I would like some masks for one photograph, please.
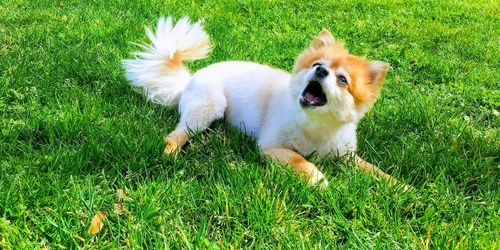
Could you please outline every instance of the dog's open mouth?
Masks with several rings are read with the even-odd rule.
[[[304,107],[311,107],[322,106],[326,104],[327,103],[327,99],[325,94],[321,85],[318,81],[311,81],[308,85],[304,90],[301,96],[300,101],[300,105]]]

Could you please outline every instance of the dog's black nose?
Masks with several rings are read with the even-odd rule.
[[[319,78],[324,78],[328,76],[329,74],[328,70],[324,67],[323,66],[319,66],[316,68],[315,75]]]

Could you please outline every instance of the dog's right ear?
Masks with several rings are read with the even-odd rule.
[[[323,47],[328,46],[334,43],[335,41],[330,31],[326,29],[323,29],[313,41],[311,44],[311,48],[315,49],[319,49]]]

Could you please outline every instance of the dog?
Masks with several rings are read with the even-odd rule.
[[[174,23],[171,17],[165,18],[161,17],[158,22],[155,32],[146,27],[147,35],[151,41],[150,45],[141,45],[143,51],[135,53],[135,58],[123,61],[126,77],[132,85],[142,89],[150,101],[170,107],[178,105],[180,112],[180,121],[176,128],[165,137],[165,154],[175,153],[185,145],[191,132],[201,132],[207,129],[213,121],[222,118],[248,135],[255,138],[262,154],[285,165],[289,165],[310,184],[324,188],[328,186],[328,181],[316,165],[306,160],[304,156],[314,153],[319,157],[332,157],[353,156],[359,169],[363,171],[388,180],[394,180],[391,176],[356,155],[356,125],[377,99],[389,66],[386,62],[370,60],[350,54],[341,42],[337,41],[327,29],[322,30],[296,60],[293,71],[289,73],[272,67],[252,62],[228,61],[212,64],[191,75],[183,62],[201,59],[207,56],[211,49],[209,38],[200,22],[191,23],[186,16]]]

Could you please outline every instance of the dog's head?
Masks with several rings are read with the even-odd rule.
[[[330,32],[325,29],[315,38],[309,47],[297,59],[291,81],[290,89],[291,93],[305,112],[319,114],[332,115],[334,119],[342,123],[347,122],[358,121],[374,103],[377,98],[389,65],[380,61],[370,61],[364,58],[351,55],[341,43],[335,40]]]

